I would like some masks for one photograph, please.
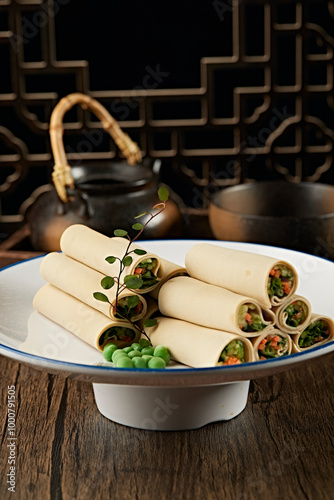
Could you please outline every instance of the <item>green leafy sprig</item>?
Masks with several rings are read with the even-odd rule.
[[[121,278],[125,268],[130,266],[133,261],[131,254],[144,255],[147,253],[145,250],[139,249],[130,250],[130,245],[139,238],[147,226],[152,220],[161,214],[166,207],[166,203],[169,197],[169,192],[167,188],[163,186],[158,189],[159,203],[153,206],[152,210],[158,210],[155,212],[142,212],[133,218],[138,219],[148,214],[150,216],[144,224],[137,222],[132,225],[132,229],[138,232],[132,239],[126,230],[122,229],[118,229],[114,230],[114,235],[120,237],[128,239],[128,245],[122,258],[114,256],[108,256],[104,259],[111,265],[118,260],[120,264],[118,276],[113,277],[109,276],[104,277],[101,281],[102,289],[109,290],[116,284],[117,288],[116,293],[116,300],[114,306],[109,300],[107,296],[101,292],[94,292],[93,295],[96,300],[109,303],[113,308],[115,316],[116,312],[121,318],[129,321],[132,325],[149,339],[145,331],[143,330],[129,318],[129,314],[130,310],[136,308],[140,300],[137,295],[128,298],[128,312],[125,316],[118,311],[119,297],[122,291],[126,289],[133,291],[140,289],[144,282],[140,275],[127,275],[124,277],[123,284],[121,284]],[[149,319],[144,322],[144,327],[150,327],[156,325],[157,319]]]

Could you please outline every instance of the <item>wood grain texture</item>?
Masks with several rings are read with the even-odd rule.
[[[276,376],[259,379],[252,382],[248,404],[244,412],[231,421],[211,424],[197,430],[178,432],[157,432],[132,429],[109,421],[98,412],[90,384],[46,374],[0,356],[1,381],[0,386],[1,443],[0,466],[0,498],[26,500],[80,500],[103,499],[130,500],[163,499],[256,500],[260,499],[281,500],[332,500],[334,488],[334,449],[333,445],[334,401],[333,395],[334,379],[334,353],[301,367]],[[17,409],[16,421],[17,449],[17,478],[15,495],[7,490],[8,455],[7,440],[7,385],[16,385]]]
[[[22,251],[18,251],[12,250],[14,251],[0,251],[0,268],[2,268],[13,264],[17,262],[37,257],[42,255],[44,254],[40,252]]]

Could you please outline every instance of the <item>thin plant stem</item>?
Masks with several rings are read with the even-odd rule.
[[[150,217],[143,226],[138,232],[135,237],[131,239],[127,234],[128,244],[123,258],[115,257],[115,259],[119,260],[120,264],[118,276],[113,278],[117,283],[116,297],[115,304],[112,304],[108,299],[108,302],[113,308],[114,315],[118,314],[121,318],[127,321],[132,325],[134,329],[138,331],[145,336],[150,342],[150,339],[146,332],[137,325],[127,316],[123,315],[117,311],[118,306],[119,296],[122,291],[127,288],[126,283],[120,284],[122,274],[126,266],[124,266],[123,262],[124,258],[135,251],[130,251],[130,245],[134,242],[140,237],[144,230],[151,221],[156,217],[162,213],[166,206],[166,201],[161,201],[152,208],[154,209],[161,206],[157,213],[153,214],[149,212]],[[128,288],[134,293],[136,293],[135,290]]]
[[[109,302],[111,301],[108,301],[112,308],[115,315],[117,314],[123,319],[130,323],[134,328],[142,334],[146,336],[146,337],[150,342],[150,339],[144,329],[142,329],[127,316],[122,315],[118,310],[117,312],[117,306],[116,304],[114,305]]]

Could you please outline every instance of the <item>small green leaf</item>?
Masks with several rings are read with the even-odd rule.
[[[104,259],[110,264],[112,264],[116,261],[116,257],[112,256],[109,256]]]
[[[124,283],[126,284],[130,279],[134,278],[138,278],[138,276],[136,275],[129,275],[131,274],[127,275],[124,277]]]
[[[143,229],[144,225],[140,223],[136,223],[132,225],[132,228],[135,230],[139,231]]]
[[[113,277],[108,276],[106,277],[104,277],[101,281],[101,286],[105,289],[109,289],[113,287],[115,282]]]
[[[109,300],[103,293],[99,292],[94,292],[93,295],[95,299],[103,302],[109,302]]]
[[[143,280],[142,280],[138,278],[133,278],[133,279],[128,281],[126,285],[128,289],[139,289],[141,288],[143,284]]]
[[[145,255],[147,252],[145,250],[139,249],[135,249],[134,252],[135,254],[140,255]]]
[[[136,219],[141,217],[147,214],[149,212],[145,211],[147,212],[143,212],[138,215],[134,217]]]
[[[137,295],[133,295],[129,297],[128,296],[127,304],[130,310],[136,307],[140,301],[140,299]]]
[[[156,325],[157,323],[157,319],[148,319],[144,322],[143,326],[149,328],[147,327],[152,327]]]
[[[143,284],[143,280],[140,278],[134,275],[128,275],[124,277],[124,283],[128,289],[139,289]]]
[[[115,231],[114,229],[114,235],[119,237],[123,237],[127,236],[128,232],[124,230],[120,229],[116,229]]]
[[[161,186],[158,191],[158,196],[160,200],[160,201],[165,202],[168,200],[169,196],[169,192],[167,188],[163,186]]]
[[[131,256],[127,256],[123,258],[122,262],[125,267],[129,266],[130,264],[131,266],[132,260],[133,260]]]

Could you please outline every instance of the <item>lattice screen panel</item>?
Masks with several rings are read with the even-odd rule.
[[[9,224],[21,221],[20,206],[36,187],[48,182],[52,160],[48,135],[48,122],[52,110],[59,98],[67,93],[77,91],[90,94],[105,105],[135,141],[139,142],[144,155],[165,159],[164,177],[180,194],[187,205],[200,211],[206,207],[209,196],[218,188],[255,180],[284,178],[290,182],[308,181],[333,182],[332,170],[334,129],[333,61],[334,35],[334,9],[332,1],[288,2],[284,1],[214,0],[211,4],[213,14],[219,18],[221,29],[232,28],[231,51],[228,56],[199,58],[200,86],[193,88],[164,88],[166,73],[161,66],[147,67],[141,88],[126,90],[90,90],[90,64],[84,60],[57,60],[57,13],[71,0],[0,0],[0,55],[1,67],[0,90],[0,222]],[[94,117],[79,110],[70,113],[66,125],[66,148],[70,160],[109,159],[116,156],[115,147],[101,131]]]

